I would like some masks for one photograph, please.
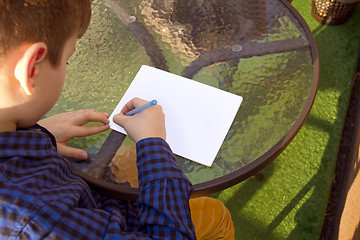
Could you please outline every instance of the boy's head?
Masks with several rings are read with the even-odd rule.
[[[45,113],[51,109],[60,95],[65,77],[66,62],[75,49],[76,39],[82,36],[89,25],[91,12],[91,0],[0,0],[0,131],[7,131],[30,126],[36,123]]]
[[[75,33],[79,38],[83,35],[87,28],[90,20],[91,11],[90,0],[0,0],[0,65],[4,55],[13,48],[25,42],[33,43],[38,42],[44,42],[47,46],[47,57],[52,65],[56,65],[66,40]]]

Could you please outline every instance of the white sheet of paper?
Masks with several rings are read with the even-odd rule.
[[[242,102],[242,97],[168,72],[151,67],[143,65],[130,85],[128,89],[110,117],[110,126],[112,129],[126,134],[125,130],[113,122],[112,117],[121,111],[124,105],[134,97],[138,97],[150,101],[155,99],[162,106],[165,117],[165,121],[167,137],[167,141],[174,153],[181,156],[210,167],[214,160],[228,132]]]

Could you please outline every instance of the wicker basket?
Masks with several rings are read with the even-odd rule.
[[[312,4],[311,8],[313,18],[317,21],[323,24],[330,25],[338,25],[343,23],[347,21],[353,12],[357,4],[358,0],[344,0],[340,1],[330,0],[312,0]]]

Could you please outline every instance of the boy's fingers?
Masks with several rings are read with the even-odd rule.
[[[87,152],[83,150],[70,147],[69,147],[65,145],[59,144],[58,147],[58,151],[62,156],[67,157],[83,160],[85,160],[89,157],[88,156]]]
[[[109,125],[107,123],[106,125],[88,126],[80,126],[75,128],[77,129],[74,129],[73,136],[76,137],[84,137],[92,135],[105,131],[109,129]]]
[[[108,118],[109,116],[107,113],[91,111],[85,111],[87,112],[83,112],[80,114],[75,118],[74,119],[74,124],[77,125],[83,125],[89,122],[101,122],[104,124],[108,124],[109,122]]]
[[[136,98],[134,98],[127,103],[125,105],[121,111],[122,113],[126,113],[132,110],[133,109],[143,105],[144,103],[145,105],[148,101],[135,97]]]

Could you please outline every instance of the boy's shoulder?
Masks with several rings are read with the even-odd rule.
[[[49,145],[52,146],[56,149],[56,139],[48,130],[37,124],[29,128],[23,129],[18,129],[15,131],[0,132],[0,157],[6,153],[7,153],[9,149],[11,153],[15,154],[20,151],[24,151],[26,152],[36,150],[33,154],[41,154],[41,151],[36,151],[42,149],[42,147],[47,146],[46,149],[49,150]]]
[[[8,132],[0,132],[0,182],[2,182],[2,190],[18,189],[13,194],[20,196],[24,196],[29,195],[36,196],[40,199],[46,199],[55,197],[58,198],[57,194],[64,197],[69,191],[69,183],[72,183],[72,191],[81,193],[88,192],[88,186],[75,172],[68,161],[61,156],[56,150],[55,139],[47,130],[37,125],[27,129],[20,129],[16,131]],[[49,192],[48,189],[57,189],[57,193]],[[19,195],[15,193],[17,191],[23,192]]]

